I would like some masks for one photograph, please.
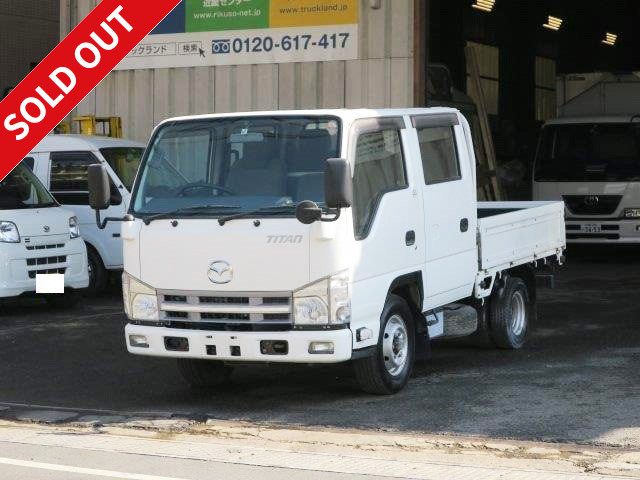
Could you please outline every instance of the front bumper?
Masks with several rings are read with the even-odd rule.
[[[321,331],[311,331],[297,330],[278,332],[229,332],[177,329],[129,324],[125,327],[125,339],[128,351],[133,354],[161,357],[186,358],[231,361],[297,363],[336,363],[350,360],[352,355],[352,332],[348,329]],[[281,355],[262,354],[260,342],[269,341],[288,341],[288,353]],[[166,350],[165,337],[177,337],[189,339],[189,351]],[[311,342],[333,342],[334,350],[332,354],[309,354],[309,346]],[[143,335],[147,338],[148,347],[132,347],[129,340],[129,335]],[[208,347],[215,346],[215,355],[208,353]]]
[[[41,237],[32,237],[30,244],[18,243],[14,244],[6,243],[0,244],[0,298],[13,297],[36,291],[36,280],[34,274],[40,272],[64,271],[65,288],[77,289],[86,288],[89,282],[87,267],[87,258],[86,247],[82,238],[70,239],[68,235],[54,235]],[[46,263],[41,264],[38,259],[46,260]],[[37,263],[30,266],[29,261]]]
[[[617,219],[613,220],[603,219],[566,219],[566,225],[567,243],[578,244],[602,244],[606,243],[615,244],[640,244],[640,219],[627,220]],[[599,232],[584,232],[585,226],[594,226],[600,230]]]

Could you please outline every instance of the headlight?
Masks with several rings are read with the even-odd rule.
[[[151,287],[139,281],[125,272],[122,279],[123,291],[123,297],[125,312],[130,319],[139,320],[159,320],[159,311],[156,291]]]
[[[337,325],[350,323],[351,314],[349,288],[348,272],[345,271],[330,277],[322,279],[294,292],[294,324],[299,325]]]
[[[69,219],[69,230],[70,238],[73,239],[78,238],[80,235],[78,222],[77,217],[74,216]]]
[[[14,223],[6,221],[0,221],[0,242],[9,243],[20,243],[20,236],[17,227]]]
[[[627,218],[640,218],[640,208],[636,207],[632,208],[625,208],[624,211],[624,217]]]

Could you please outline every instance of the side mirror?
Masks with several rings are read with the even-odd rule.
[[[325,202],[328,208],[335,209],[347,208],[351,206],[353,197],[352,188],[352,183],[350,165],[346,159],[338,158],[327,159],[325,170]]]
[[[98,164],[88,166],[89,203],[91,208],[97,211],[107,209],[111,203],[111,194],[108,174],[104,166],[99,164]]]

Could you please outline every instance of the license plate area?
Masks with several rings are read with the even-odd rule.
[[[582,224],[581,227],[581,233],[594,234],[601,233],[602,229],[601,230],[601,225],[597,224]]]

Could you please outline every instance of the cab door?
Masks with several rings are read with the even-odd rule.
[[[415,129],[420,151],[425,224],[424,231],[426,240],[425,297],[425,310],[429,310],[471,295],[477,269],[476,227],[477,223],[476,191],[472,165],[473,157],[467,147],[464,130],[456,113],[415,116],[411,118]]]
[[[80,226],[81,236],[98,251],[103,263],[106,268],[117,268],[122,266],[123,261],[120,234],[120,224],[116,222],[109,222],[104,230],[98,229],[95,218],[95,212],[89,207],[88,180],[88,166],[102,162],[91,152],[87,151],[78,152],[51,152],[49,168],[49,189],[59,203],[64,207],[74,212],[78,219]],[[125,200],[117,187],[111,179],[111,205],[106,211],[102,212],[102,217],[122,217],[125,213]]]

